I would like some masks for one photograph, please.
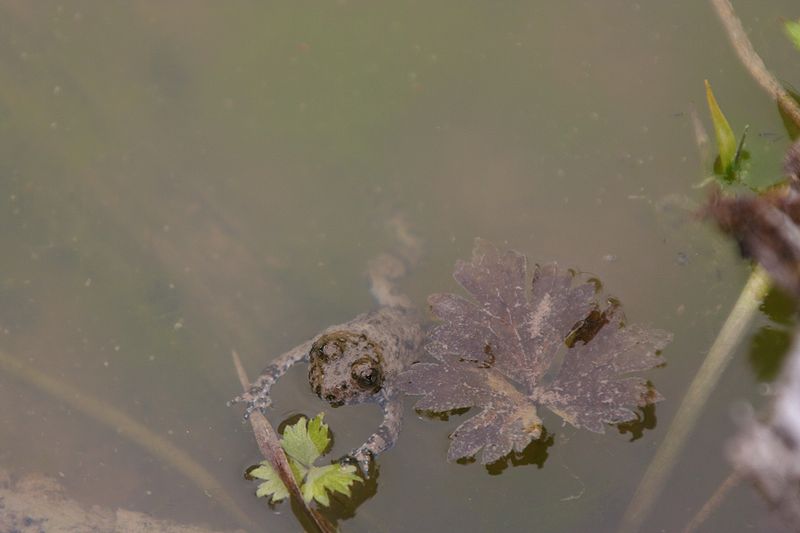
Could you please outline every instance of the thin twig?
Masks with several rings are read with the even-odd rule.
[[[758,83],[777,103],[785,114],[789,116],[796,125],[800,127],[800,107],[797,103],[774,76],[770,73],[761,57],[758,55],[747,36],[744,29],[729,0],[710,0],[722,22],[729,38],[740,60],[752,76]]]
[[[226,492],[210,472],[191,458],[188,454],[128,415],[105,402],[73,387],[43,374],[0,350],[0,369],[60,401],[69,405],[86,416],[93,419],[110,428],[144,449],[195,483],[204,493],[209,494],[247,530],[256,530],[258,527]]]
[[[665,437],[648,467],[623,517],[620,529],[621,533],[631,533],[639,530],[653,505],[660,495],[669,474],[672,470],[700,414],[722,373],[732,358],[734,351],[748,330],[748,325],[758,310],[761,300],[770,286],[769,276],[760,266],[756,266],[721,329],[683,399],[668,429]]]
[[[725,478],[697,513],[692,518],[683,531],[683,533],[693,533],[715,512],[727,496],[731,489],[737,486],[741,478],[739,472],[733,471]]]
[[[294,477],[286,455],[280,443],[279,436],[267,419],[257,408],[252,412],[248,418],[252,427],[259,449],[264,457],[278,474],[294,500],[300,507],[311,522],[323,533],[331,533],[336,531],[335,527],[315,509],[311,508],[305,501]],[[231,354],[237,374],[244,391],[249,391],[250,383],[237,352],[233,350]]]

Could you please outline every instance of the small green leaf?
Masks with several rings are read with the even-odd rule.
[[[313,498],[320,504],[327,507],[330,503],[327,491],[337,492],[349,497],[350,495],[350,487],[353,482],[362,480],[356,473],[356,467],[352,465],[341,465],[335,464],[322,467],[312,467],[309,471],[302,489],[303,497],[305,501],[310,503]]]
[[[313,465],[314,461],[320,457],[321,453],[317,444],[309,435],[307,424],[307,420],[304,416],[296,424],[285,427],[282,438],[282,446],[286,453],[288,455],[302,466],[309,467]],[[327,425],[325,429],[327,434]]]
[[[249,472],[251,476],[265,481],[258,486],[256,493],[256,497],[263,497],[270,496],[272,504],[282,500],[289,496],[288,490],[272,467],[268,462],[264,461],[260,466]]]
[[[727,120],[721,110],[716,100],[708,80],[705,80],[706,95],[711,116],[714,127],[720,164],[720,170],[723,175],[728,175],[733,167],[737,150],[737,143],[736,138]]]
[[[287,457],[293,476],[299,485],[305,477],[308,471],[308,467],[303,465],[296,461],[290,456]]]
[[[785,30],[789,38],[798,49],[800,49],[800,21],[790,21],[785,21],[784,26]]]
[[[337,492],[349,497],[351,483],[362,480],[356,473],[356,467],[352,465],[345,466],[337,464],[320,467],[312,465],[330,445],[328,426],[323,422],[324,414],[321,413],[310,421],[303,417],[296,423],[285,428],[281,440],[281,444],[288,457],[289,465],[307,503],[315,500],[320,504],[326,506],[331,503],[327,491]],[[251,476],[265,481],[259,485],[256,493],[258,497],[270,496],[273,503],[289,497],[288,491],[280,478],[268,462],[264,461],[261,465],[249,472]]]
[[[328,426],[323,421],[324,413],[320,413],[308,422],[308,433],[309,437],[314,443],[320,455],[324,453],[330,443],[330,439],[328,435]]]

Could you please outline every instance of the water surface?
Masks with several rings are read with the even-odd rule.
[[[248,428],[225,402],[239,391],[228,353],[236,348],[253,376],[267,361],[331,324],[343,322],[372,306],[364,273],[367,260],[393,245],[384,221],[403,213],[424,243],[424,258],[402,287],[421,308],[430,292],[456,290],[450,275],[455,259],[468,258],[476,235],[524,253],[534,262],[555,260],[595,275],[623,304],[629,321],[671,330],[676,338],[664,353],[669,364],[647,375],[667,399],[655,409],[656,425],[635,440],[611,427],[603,436],[573,429],[547,413],[544,419],[554,444],[507,468],[446,463],[447,435],[464,417],[442,422],[409,415],[398,446],[380,458],[380,476],[357,510],[345,509],[344,531],[613,531],[694,374],[749,273],[731,245],[678,208],[702,201],[705,193],[692,187],[705,176],[689,118],[694,106],[706,123],[702,80],[708,78],[736,130],[749,123],[754,180],[775,180],[787,141],[774,106],[740,67],[711,8],[704,2],[346,2],[216,3],[1,2],[0,11],[0,351],[117,407],[184,450],[218,478],[226,492],[269,531],[295,531],[296,523],[286,504],[270,510],[241,473],[260,458]],[[19,380],[0,374],[0,468],[57,475],[72,496],[86,503],[139,510],[164,518],[234,529],[240,524],[184,477],[113,430]],[[734,431],[730,407],[739,400],[761,403],[759,362],[780,349],[754,351],[742,345],[711,399],[649,522],[648,530],[680,530],[731,470],[721,451]],[[295,369],[275,388],[274,424],[296,413],[326,412],[340,454],[364,440],[381,418],[375,405],[330,410],[309,391],[303,370]],[[798,84],[798,54],[780,32],[779,17],[798,17],[793,1],[736,2],[754,44],[780,79]],[[746,531],[774,526],[766,507],[750,487],[741,485],[707,524],[707,531]],[[764,314],[752,328],[780,326]]]

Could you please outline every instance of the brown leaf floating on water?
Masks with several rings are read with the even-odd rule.
[[[574,426],[602,433],[606,424],[615,424],[636,419],[634,409],[662,398],[643,378],[629,375],[652,368],[664,362],[658,353],[671,339],[670,333],[638,326],[625,326],[617,305],[612,304],[601,310],[595,299],[596,286],[589,282],[575,283],[575,272],[560,270],[554,263],[536,267],[529,290],[527,258],[513,251],[502,252],[487,241],[477,239],[471,262],[458,261],[453,278],[475,298],[471,301],[455,294],[434,294],[428,298],[434,316],[441,321],[430,334],[426,349],[438,362],[416,364],[403,375],[405,392],[422,396],[415,408],[435,412],[480,406],[480,412],[460,425],[452,434],[448,460],[471,456],[483,449],[481,463],[496,461],[513,450],[519,452],[542,434],[542,422],[535,407],[542,404]]]

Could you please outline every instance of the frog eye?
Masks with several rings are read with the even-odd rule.
[[[378,374],[377,369],[369,368],[357,376],[358,381],[365,386],[372,386],[376,384],[378,380]]]
[[[330,342],[325,344],[322,348],[322,352],[325,357],[331,359],[340,356],[342,352],[341,348],[338,343],[334,342]]]
[[[382,370],[379,366],[375,366],[371,360],[359,360],[352,365],[351,371],[351,375],[354,381],[363,389],[376,391],[382,386],[383,376]]]
[[[324,362],[332,361],[338,359],[343,353],[343,344],[339,338],[329,335],[324,335],[315,341],[310,350],[309,355],[312,360],[320,360]]]

